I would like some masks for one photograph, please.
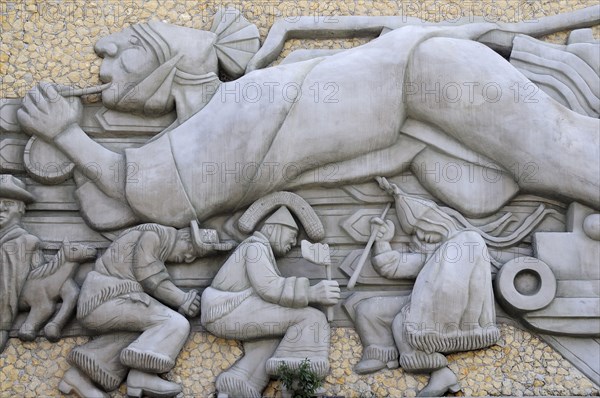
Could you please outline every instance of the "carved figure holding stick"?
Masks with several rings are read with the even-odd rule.
[[[424,396],[440,396],[448,390],[457,391],[460,387],[454,374],[447,366],[447,360],[443,354],[478,349],[493,345],[499,337],[499,332],[495,324],[495,313],[491,279],[490,263],[486,243],[478,233],[462,229],[451,217],[439,209],[435,203],[402,192],[399,187],[382,178],[379,182],[381,187],[394,196],[398,218],[403,229],[413,236],[410,253],[391,250],[390,242],[394,235],[394,225],[391,221],[378,218],[372,220],[372,232],[375,236],[374,253],[371,261],[376,271],[386,278],[395,279],[416,279],[411,296],[376,297],[365,300],[356,307],[356,328],[364,347],[362,360],[355,366],[355,371],[360,374],[373,372],[386,367],[393,368],[400,364],[405,371],[433,373],[429,382],[419,395]]]

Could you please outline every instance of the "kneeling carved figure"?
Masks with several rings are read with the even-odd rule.
[[[491,278],[490,259],[484,239],[475,231],[462,230],[452,218],[438,208],[433,202],[402,193],[396,185],[384,181],[382,185],[394,196],[398,218],[405,232],[413,234],[410,253],[393,251],[389,243],[394,235],[394,225],[391,221],[378,218],[371,219],[372,229],[377,231],[372,263],[377,272],[389,279],[415,279],[414,287],[410,296],[375,297],[363,301],[356,307],[356,328],[364,347],[362,360],[355,366],[355,371],[361,374],[373,372],[387,367],[396,368],[400,365],[405,371],[433,373],[429,383],[418,395],[423,396],[440,396],[449,390],[455,392],[460,389],[455,375],[447,366],[448,362],[444,354],[479,349],[493,345],[501,336],[495,324],[495,311]]]

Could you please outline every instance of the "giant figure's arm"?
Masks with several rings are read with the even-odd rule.
[[[126,165],[125,156],[121,154],[111,151],[94,141],[76,124],[73,124],[68,127],[53,140],[56,145],[79,169],[85,175],[98,185],[104,193],[113,198],[126,203],[125,196],[125,171]]]
[[[62,97],[52,84],[40,84],[28,93],[23,100],[22,108],[18,110],[17,115],[20,124],[25,131],[55,145],[89,178],[106,194],[125,203],[125,159],[124,155],[110,151],[87,136],[79,126],[82,118],[82,106],[80,100],[74,97]]]

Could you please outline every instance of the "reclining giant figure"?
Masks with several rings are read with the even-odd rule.
[[[176,108],[178,119],[174,125],[140,148],[126,150],[124,154],[110,151],[88,137],[80,127],[82,112],[78,99],[61,97],[52,85],[39,85],[27,95],[17,117],[24,130],[56,146],[74,162],[80,172],[92,162],[102,170],[90,180],[80,173],[76,180],[83,215],[95,229],[114,229],[145,220],[182,228],[195,218],[202,221],[222,212],[242,208],[265,194],[312,183],[348,183],[364,181],[376,175],[388,176],[407,170],[425,153],[429,158],[449,154],[459,159],[463,149],[501,168],[505,178],[502,184],[482,183],[469,189],[469,200],[449,194],[444,184],[427,186],[435,196],[461,211],[465,202],[483,202],[474,216],[494,213],[519,190],[599,207],[599,121],[573,112],[540,91],[531,102],[514,96],[515,89],[532,83],[495,51],[477,41],[503,29],[499,24],[480,23],[457,26],[407,26],[391,31],[364,45],[332,55],[253,71],[234,81],[222,83],[217,80],[219,57],[216,34],[157,22],[136,25],[97,41],[96,52],[104,58],[100,73],[101,80],[112,85],[102,93],[104,105],[113,109],[156,115]],[[414,122],[439,130],[461,150],[446,149],[446,154],[433,149],[426,137],[401,134],[406,125]],[[320,181],[313,173],[325,164],[334,164],[336,172],[331,181]],[[314,96],[314,92],[330,82],[336,91],[330,102]],[[425,91],[461,87],[462,93],[449,99]],[[535,178],[520,178],[523,165],[536,164]],[[128,163],[138,171],[134,180],[127,180]],[[94,207],[112,211],[93,211]]]

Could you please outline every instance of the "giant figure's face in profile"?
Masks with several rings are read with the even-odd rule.
[[[115,109],[119,101],[129,95],[134,97],[136,86],[160,66],[157,58],[152,49],[132,28],[127,28],[121,31],[100,39],[96,44],[94,48],[97,54],[103,59],[100,71],[100,80],[104,83],[112,83],[110,87],[102,92],[102,101],[107,108]]]

